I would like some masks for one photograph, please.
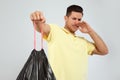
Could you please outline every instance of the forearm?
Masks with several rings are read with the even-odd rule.
[[[108,49],[106,45],[99,35],[93,30],[87,22],[83,21],[79,23],[79,27],[80,25],[79,29],[82,33],[86,33],[90,35],[90,36],[93,40],[95,44],[95,51],[94,49],[93,53],[101,55],[107,54],[108,53]]]
[[[100,54],[107,54],[108,53],[108,49],[105,43],[99,35],[93,30],[91,30],[88,34],[90,35],[93,40],[95,44],[96,49],[97,51],[96,52]]]

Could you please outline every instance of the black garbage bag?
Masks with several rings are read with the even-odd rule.
[[[34,48],[30,55],[27,61],[21,71],[17,77],[17,79],[15,80],[56,80],[56,79],[53,72],[51,67],[49,63],[46,55],[43,49],[42,49],[39,51],[36,50]]]

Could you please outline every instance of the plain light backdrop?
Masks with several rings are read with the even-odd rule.
[[[103,39],[106,43],[109,49],[109,54],[105,56],[100,56],[96,55],[92,56],[89,57],[88,76],[88,80],[120,80],[120,54],[119,50],[120,40],[120,4],[119,6],[120,1],[118,0],[0,0],[0,80],[15,80],[23,66],[31,52],[33,48],[33,27],[32,23],[30,19],[30,14],[35,11],[38,10],[42,11],[47,20],[47,23],[53,23],[57,24],[61,26],[64,26],[64,17],[66,9],[69,5],[73,4],[77,4],[83,7],[84,9],[84,15],[83,20],[87,21],[92,27]],[[37,49],[40,49],[40,37],[38,32],[37,37]],[[78,35],[86,37],[89,40],[91,40],[89,36],[88,35],[77,32]],[[46,42],[44,42],[44,47],[47,54],[47,46]]]

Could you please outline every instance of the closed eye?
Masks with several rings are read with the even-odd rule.
[[[78,19],[78,21],[81,21],[81,19]]]
[[[71,19],[76,20],[78,18],[73,18]]]
[[[77,20],[77,18],[72,18],[73,20]],[[78,19],[78,21],[81,21],[81,19]]]

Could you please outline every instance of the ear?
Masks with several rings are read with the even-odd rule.
[[[64,15],[64,19],[66,22],[68,17],[66,15],[65,17]]]

